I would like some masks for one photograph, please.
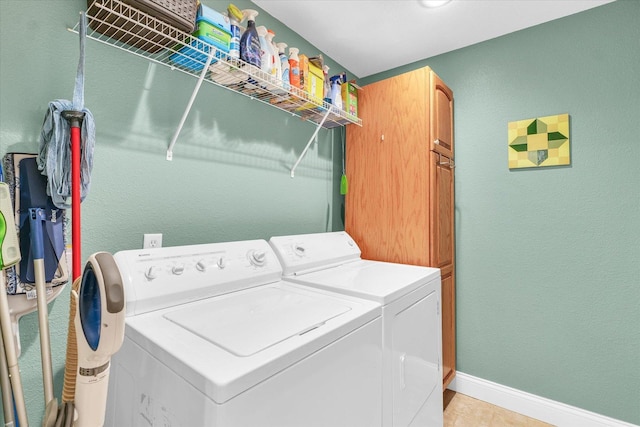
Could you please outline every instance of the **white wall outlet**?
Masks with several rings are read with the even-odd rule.
[[[153,234],[144,234],[143,243],[143,249],[151,248],[162,247],[162,234],[160,233],[157,233]]]

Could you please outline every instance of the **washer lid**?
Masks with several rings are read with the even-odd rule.
[[[125,337],[215,402],[221,404],[319,351],[337,340],[346,339],[356,330],[362,328],[378,328],[382,325],[373,321],[381,316],[381,305],[375,302],[285,282],[276,282],[160,310],[127,317]]]
[[[286,277],[286,279],[298,283],[376,301],[385,305],[411,292],[434,279],[440,279],[440,270],[435,268],[367,260],[358,260],[338,266],[300,275]]]
[[[253,355],[293,336],[299,335],[323,325],[327,321],[350,310],[350,308],[335,301],[315,298],[308,295],[293,293],[281,288],[267,287],[241,297],[222,300],[215,299],[195,307],[189,307],[168,313],[164,317],[206,340],[238,356],[244,357]]]

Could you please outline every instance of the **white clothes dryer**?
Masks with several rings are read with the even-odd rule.
[[[285,280],[312,287],[341,293],[378,302],[383,306],[383,425],[396,427],[405,426],[437,427],[443,425],[443,401],[441,357],[441,280],[440,269],[360,259],[361,252],[355,241],[345,232],[271,237],[270,243],[275,250],[282,265]]]
[[[282,269],[272,249],[265,240],[248,241],[124,251],[114,254],[125,286],[127,312],[124,344],[120,351],[113,355],[105,426],[235,427],[302,426],[380,426],[382,414],[380,398],[382,391],[381,307],[378,303],[280,281]]]

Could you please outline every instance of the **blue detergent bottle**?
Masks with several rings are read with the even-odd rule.
[[[256,31],[255,19],[258,14],[258,11],[248,9],[243,10],[243,15],[247,17],[247,27],[240,40],[240,59],[245,62],[258,68],[261,68],[261,49],[258,32]]]

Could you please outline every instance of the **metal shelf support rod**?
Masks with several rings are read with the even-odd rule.
[[[215,49],[210,49],[210,52],[207,58],[207,60],[197,82],[193,92],[190,98],[177,129],[174,134],[169,146],[167,150],[166,159],[171,162],[173,155],[173,148],[182,129],[190,111],[197,95],[208,70],[215,52]]]
[[[331,108],[329,108],[324,115],[320,123],[318,123],[315,130],[304,149],[299,157],[291,169],[291,173],[290,174],[291,178],[294,178],[295,170],[308,150],[310,146],[316,137],[320,129],[323,125],[327,118],[331,112]]]

